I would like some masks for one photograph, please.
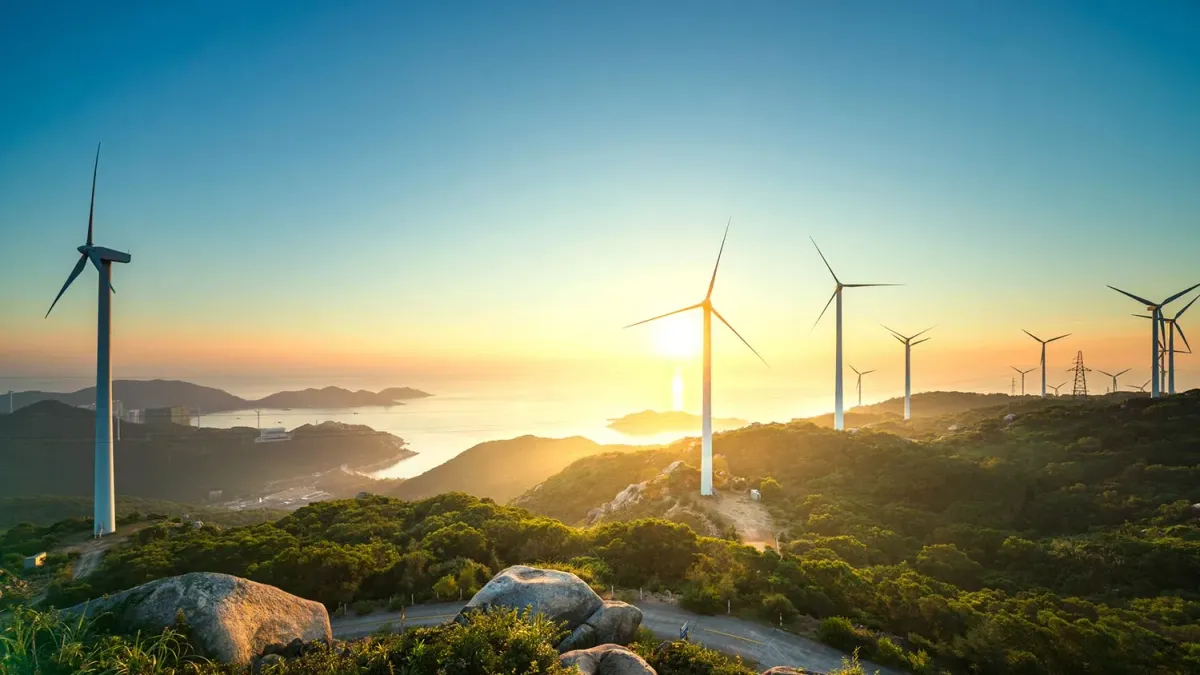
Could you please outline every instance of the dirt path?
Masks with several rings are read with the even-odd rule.
[[[750,499],[748,492],[717,492],[711,506],[723,518],[734,525],[738,533],[746,544],[753,546],[761,551],[767,546],[774,546],[777,531],[772,518],[761,502]]]
[[[82,579],[96,570],[108,550],[132,534],[152,524],[153,523],[145,522],[121,527],[116,534],[99,539],[88,538],[77,543],[63,548],[64,553],[79,552],[79,556],[72,566],[72,579]]]

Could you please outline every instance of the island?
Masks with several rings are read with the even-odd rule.
[[[610,420],[607,427],[628,435],[653,435],[676,432],[685,433],[699,433],[701,429],[701,416],[679,411],[662,412],[646,410]],[[714,431],[724,431],[748,426],[748,421],[736,418],[713,418],[712,423]]]

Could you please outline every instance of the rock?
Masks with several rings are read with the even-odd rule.
[[[157,631],[175,624],[177,614],[181,613],[188,625],[192,644],[200,654],[222,663],[246,666],[260,653],[283,644],[316,640],[330,641],[332,637],[328,613],[323,605],[291,595],[275,587],[224,574],[208,573],[193,573],[159,580],[64,610],[64,614],[110,615],[123,628]]]
[[[595,628],[588,623],[584,623],[579,626],[569,635],[560,642],[557,646],[558,651],[565,652],[590,648],[595,646],[599,643]]]
[[[623,602],[602,600],[587,584],[573,574],[525,566],[515,566],[502,571],[480,590],[455,618],[461,622],[467,613],[478,611],[485,611],[492,607],[504,607],[522,610],[527,607],[553,621],[562,624],[571,633],[557,646],[560,652],[586,648],[605,643],[626,644],[632,640],[642,620],[642,610]]]
[[[597,638],[596,644],[609,643],[625,645],[632,641],[642,621],[643,613],[639,608],[620,601],[604,601],[603,606],[585,622],[594,628]]]
[[[567,630],[573,630],[583,623],[603,606],[603,601],[588,585],[575,575],[567,572],[517,565],[503,570],[491,580],[471,599],[460,613],[460,618],[466,612],[484,610],[496,606],[523,610],[527,607],[555,622],[565,623]]]
[[[641,657],[624,647],[613,644],[605,644],[588,649],[570,651],[561,655],[560,662],[565,667],[577,666],[582,675],[657,675],[656,671]]]
[[[759,675],[823,675],[825,674],[805,669],[787,666],[776,666],[764,671]]]

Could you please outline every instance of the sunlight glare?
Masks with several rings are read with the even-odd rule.
[[[700,352],[701,332],[694,316],[681,315],[669,317],[655,322],[652,337],[655,351],[664,356],[677,359],[687,359],[695,356]]]
[[[673,407],[674,411],[683,411],[683,401],[684,385],[681,371],[676,368],[672,383]]]

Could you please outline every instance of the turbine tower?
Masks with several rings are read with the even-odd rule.
[[[722,253],[731,220],[731,217],[726,228],[707,292],[703,300],[699,303],[625,326],[627,328],[647,323],[676,314],[696,309],[703,309],[703,378],[702,423],[701,486],[701,495],[712,496],[712,436],[711,395],[711,320],[714,315],[724,324],[766,365],[766,361],[725,319],[712,304],[711,299]]]
[[[1156,398],[1160,396],[1159,376],[1160,369],[1159,362],[1159,320],[1162,320],[1162,308],[1166,305],[1200,286],[1199,283],[1171,296],[1159,303],[1155,303],[1117,288],[1109,285],[1109,288],[1143,304],[1147,311],[1151,311],[1151,318],[1156,319],[1151,321],[1152,330],[1151,377],[1151,397]]]
[[[874,287],[885,286],[897,286],[901,284],[843,284],[838,278],[814,240],[810,237],[822,260],[833,277],[835,282],[835,288],[832,295],[813,326],[815,328],[832,302],[836,299],[836,336],[835,359],[835,405],[834,426],[835,430],[844,430],[843,395],[842,319],[842,301],[843,289],[848,288]]]
[[[1167,362],[1164,372],[1167,381],[1166,386],[1168,394],[1175,395],[1175,373],[1174,354],[1179,353],[1191,353],[1191,348],[1186,336],[1178,322],[1179,318],[1200,298],[1199,295],[1190,301],[1178,312],[1172,317],[1161,316],[1160,321],[1163,325],[1164,338],[1160,340],[1159,346],[1161,351],[1160,360],[1165,356]],[[1183,352],[1176,350],[1174,340],[1177,331],[1189,351]],[[1133,315],[1142,318],[1151,318],[1149,315]]]
[[[1096,371],[1112,379],[1112,386],[1111,391],[1114,392],[1118,391],[1118,377],[1123,374],[1129,372],[1129,367],[1116,373],[1109,373],[1105,371],[1097,369]]]
[[[81,256],[47,312],[46,318],[70,285],[82,272],[89,260],[99,272],[97,350],[95,442],[94,475],[94,536],[101,536],[115,532],[116,525],[115,508],[112,425],[111,350],[110,346],[111,324],[112,263],[130,263],[130,254],[94,245],[93,234],[94,199],[100,147],[98,143],[94,168],[86,244],[77,248]]]
[[[1046,345],[1051,342],[1064,338],[1071,334],[1064,334],[1047,340],[1043,340],[1035,336],[1028,331],[1023,329],[1026,334],[1037,341],[1041,344],[1041,398],[1047,398],[1046,390],[1047,386],[1046,381]]]
[[[1021,375],[1021,395],[1024,396],[1025,394],[1025,375],[1037,369],[1033,368],[1023,371],[1018,368],[1014,366],[1010,366],[1012,369]]]
[[[891,333],[899,341],[905,345],[905,396],[904,419],[908,421],[911,417],[911,348],[914,346],[930,339],[926,338],[912,342],[915,338],[933,329],[933,327],[928,328],[914,335],[907,337],[885,326],[882,326]]]
[[[856,385],[857,397],[857,407],[861,407],[862,403],[862,376],[875,372],[875,369],[860,372],[851,365],[850,364],[850,369],[856,373],[857,379]]]

